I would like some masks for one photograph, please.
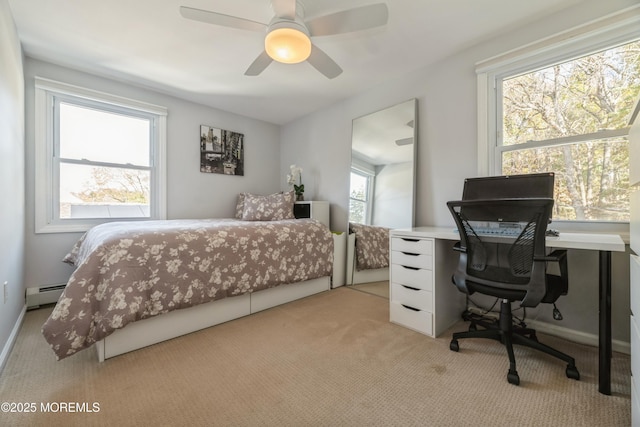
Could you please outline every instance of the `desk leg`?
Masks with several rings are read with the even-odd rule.
[[[612,347],[611,300],[611,251],[600,251],[599,254],[599,349],[599,392],[606,395],[611,395],[611,369]]]

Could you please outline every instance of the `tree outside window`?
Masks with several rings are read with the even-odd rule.
[[[588,221],[629,221],[629,151],[627,135],[630,127],[630,117],[640,94],[640,42],[634,42],[515,77],[502,79],[502,132],[499,132],[497,155],[502,175],[554,171],[556,177],[554,219]]]
[[[369,196],[370,192],[370,184],[371,178],[367,175],[358,172],[352,171],[350,181],[350,194],[349,217],[349,221],[352,222],[366,225],[370,207],[370,200]]]

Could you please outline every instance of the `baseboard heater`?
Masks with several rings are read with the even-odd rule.
[[[26,293],[26,304],[28,309],[36,308],[42,305],[51,304],[56,302],[66,286],[65,284],[61,284],[57,285],[51,285],[40,287],[35,287],[27,288]]]

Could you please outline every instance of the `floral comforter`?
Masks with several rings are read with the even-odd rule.
[[[106,223],[93,228],[83,235],[63,260],[77,267],[42,330],[44,336],[59,359],[65,358],[103,339],[117,329],[137,320],[211,301],[286,284],[331,275],[333,256],[333,238],[328,228],[319,222],[311,219],[300,219],[264,222],[242,221],[227,219],[206,220],[180,220]]]
[[[356,223],[349,223],[350,233],[355,233],[355,246],[356,270],[362,270],[384,268],[389,267],[389,228],[378,226],[365,225]]]

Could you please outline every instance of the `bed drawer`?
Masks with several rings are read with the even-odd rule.
[[[431,270],[433,263],[433,255],[408,253],[393,250],[391,253],[391,264],[395,264],[405,266]]]
[[[419,310],[406,307],[399,303],[395,302],[390,302],[390,321],[397,324],[427,335],[433,336],[433,320],[432,313],[428,311]]]
[[[413,267],[408,267],[398,264],[391,264],[390,268],[391,268],[390,276],[392,281],[404,285],[425,290],[433,291],[433,275],[432,270]]]
[[[433,240],[429,239],[414,239],[406,237],[393,237],[391,240],[391,250],[409,253],[418,254],[433,255]]]
[[[433,293],[430,291],[408,287],[398,283],[391,283],[391,301],[399,303],[403,305],[422,310],[431,312],[433,304]]]

